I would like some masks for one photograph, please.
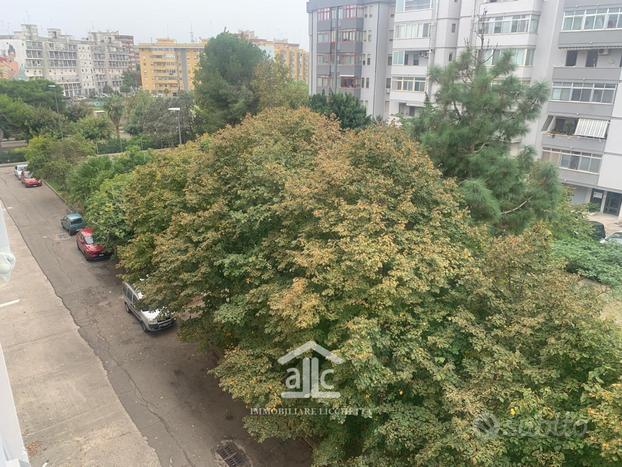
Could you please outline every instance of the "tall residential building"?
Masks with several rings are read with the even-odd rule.
[[[617,92],[622,80],[622,0],[427,0],[309,0],[307,7],[310,23],[310,92],[334,91],[349,92],[359,97],[371,115],[382,115],[389,120],[401,115],[413,116],[434,93],[428,78],[430,65],[445,66],[470,43],[485,48],[484,55],[492,65],[506,49],[512,52],[517,77],[529,82],[545,81],[551,84],[551,95],[538,121],[532,124],[528,135],[519,143],[533,145],[540,156],[558,166],[563,183],[572,189],[576,203],[592,203],[603,212],[622,217],[622,93]]]
[[[91,32],[87,39],[79,40],[64,34],[58,29],[48,29],[47,36],[41,36],[36,25],[23,25],[22,30],[8,36],[0,36],[0,79],[48,79],[61,86],[66,97],[99,95],[109,90],[118,91],[123,72],[130,68],[128,51],[119,39],[117,32]]]
[[[592,203],[603,212],[621,217],[622,195],[622,94],[619,89],[622,78],[622,0],[599,1],[596,8],[576,0],[560,1],[558,14],[551,26],[553,30],[549,68],[552,93],[537,129],[537,141],[543,159],[548,160],[559,166],[562,181],[573,188],[575,203]]]
[[[176,95],[181,92],[187,92],[194,89],[194,75],[199,63],[200,55],[208,42],[178,43],[172,39],[158,39],[155,43],[139,44],[139,60],[141,71],[142,87],[155,95]]]
[[[256,37],[254,31],[240,31],[238,35],[258,46],[261,49],[272,59],[277,59],[282,62],[289,71],[290,78],[302,81],[308,81],[308,61],[309,57],[308,52],[301,48],[299,44],[290,43],[286,40],[280,39],[269,40]]]
[[[392,50],[395,0],[311,0],[306,4],[309,16],[310,51],[309,64],[309,88],[311,94],[335,92],[349,93],[359,98],[365,105],[369,114],[375,116],[385,116],[389,111],[389,88],[390,68],[388,58]]]

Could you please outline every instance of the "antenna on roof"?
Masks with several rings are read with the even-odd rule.
[[[190,25],[190,41],[191,43],[195,42],[193,31],[192,22]]]

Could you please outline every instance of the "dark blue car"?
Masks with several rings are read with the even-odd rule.
[[[61,226],[67,231],[72,235],[76,234],[79,230],[86,226],[83,217],[78,213],[70,213],[66,215],[61,219]]]

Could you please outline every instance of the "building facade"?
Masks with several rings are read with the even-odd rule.
[[[208,42],[178,43],[172,39],[158,39],[155,43],[139,44],[139,59],[142,83],[143,88],[156,95],[177,95],[182,92],[187,92],[194,89],[194,75],[199,63],[200,56]]]
[[[566,0],[561,2],[555,23],[549,69],[552,90],[550,99],[543,113],[537,129],[537,145],[543,158],[557,165],[563,182],[573,189],[574,201],[578,203],[590,203],[601,212],[622,217],[622,94],[619,90],[622,79],[622,1],[599,1],[596,8],[578,0]]]
[[[0,36],[0,79],[47,79],[62,87],[65,97],[92,96],[119,90],[123,72],[130,69],[129,51],[118,38],[118,32],[91,32],[87,39],[79,40],[64,34],[58,29],[48,29],[46,36],[40,35],[35,25],[23,25],[21,30],[9,36]]]
[[[286,40],[277,40],[279,39],[270,40],[258,38],[253,31],[241,31],[237,34],[243,38],[256,45],[262,50],[271,58],[279,61],[284,64],[289,71],[289,75],[291,79],[308,82],[308,65],[309,55],[307,51],[301,48],[299,44],[294,43],[290,43]]]
[[[387,120],[414,115],[434,93],[428,78],[430,65],[445,67],[469,44],[484,48],[484,55],[492,65],[505,50],[511,51],[518,77],[527,82],[546,81],[551,85],[551,94],[538,121],[534,122],[525,138],[514,143],[533,145],[540,157],[558,166],[563,183],[572,189],[575,202],[592,204],[605,213],[622,217],[622,93],[617,92],[622,80],[622,0],[404,0],[379,1],[363,0],[310,0],[307,4],[310,40],[310,92],[348,92],[360,98],[371,116],[381,115]]]
[[[391,68],[389,64],[389,56],[392,52],[393,34],[393,24],[395,13],[395,0],[311,0],[306,4],[309,15],[310,52],[309,63],[309,89],[311,94],[335,92],[342,92],[352,94],[361,100],[370,115],[381,117],[389,113]]]

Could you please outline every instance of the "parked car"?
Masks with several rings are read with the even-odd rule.
[[[606,233],[604,224],[601,223],[596,221],[590,221],[593,227],[593,238],[599,241],[605,239],[606,237]]]
[[[107,251],[106,247],[103,245],[95,243],[93,236],[93,229],[89,227],[85,227],[78,231],[76,238],[77,247],[88,261],[92,260],[105,259],[111,256],[111,252]]]
[[[166,329],[174,325],[175,321],[170,312],[165,309],[152,309],[145,302],[143,294],[135,286],[123,281],[123,298],[126,311],[135,316],[144,332],[154,332]]]
[[[16,177],[17,178],[21,180],[21,178],[22,172],[28,168],[28,164],[24,164],[18,164],[15,166],[14,173]]]
[[[85,227],[85,222],[81,214],[74,212],[69,213],[62,218],[60,222],[63,229],[67,231],[70,235],[74,235],[80,230]]]
[[[616,243],[622,245],[622,231],[618,231],[606,237],[605,239],[601,240],[601,243]]]
[[[40,187],[43,185],[42,184],[41,180],[33,176],[32,175],[28,170],[24,170],[21,172],[21,176],[20,178],[23,185],[28,188],[35,187]]]

